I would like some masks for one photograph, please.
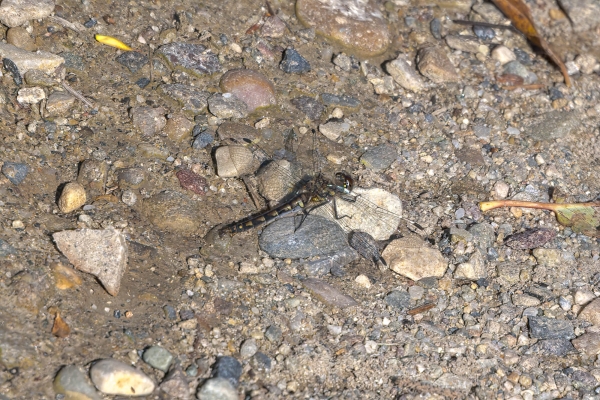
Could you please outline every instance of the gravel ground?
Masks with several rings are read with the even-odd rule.
[[[380,399],[384,398],[589,399],[600,397],[600,244],[597,238],[560,225],[552,212],[514,207],[481,213],[477,202],[494,199],[586,202],[600,194],[599,158],[600,84],[600,11],[596,2],[540,0],[529,4],[539,29],[568,68],[572,83],[568,88],[556,66],[513,30],[455,24],[452,19],[505,24],[507,19],[490,3],[423,1],[310,0],[284,1],[144,1],[132,2],[4,0],[0,3],[0,138],[0,399],[95,399],[134,396],[151,399],[263,399],[277,398]],[[273,184],[256,172],[264,153],[278,159],[298,178],[298,167],[330,177],[339,170],[352,174],[361,202],[374,187],[378,204],[390,211],[374,219],[357,216],[340,220],[310,214],[298,228],[294,218],[282,218],[265,228],[223,236],[216,229],[256,213],[276,201],[265,193]],[[371,236],[354,236],[367,250],[349,248],[344,227],[365,218]],[[133,48],[110,46],[113,37]]]

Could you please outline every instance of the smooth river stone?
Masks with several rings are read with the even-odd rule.
[[[152,379],[141,371],[120,361],[113,359],[104,359],[95,363],[90,370],[90,377],[97,389],[103,393],[111,395],[132,396],[143,396],[151,394],[154,390],[155,384]]]
[[[261,73],[248,69],[235,69],[227,72],[223,75],[220,81],[220,88],[224,93],[228,92],[233,94],[247,105],[249,113],[258,108],[276,104],[275,90],[272,83]]]
[[[381,13],[371,0],[297,0],[296,5],[296,13],[298,18],[305,26],[315,28],[316,33],[338,43],[343,46],[350,52],[367,57],[379,55],[386,51],[391,42],[391,36],[386,22]]]

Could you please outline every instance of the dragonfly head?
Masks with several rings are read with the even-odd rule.
[[[335,175],[336,184],[341,187],[348,193],[352,191],[354,185],[354,181],[349,174],[342,172],[337,172]]]

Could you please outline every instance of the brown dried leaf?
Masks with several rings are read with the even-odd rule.
[[[70,333],[70,328],[66,322],[61,317],[59,312],[57,312],[56,315],[53,327],[51,333],[55,336],[59,338],[63,338],[67,337]]]
[[[543,49],[549,57],[559,68],[564,77],[566,86],[571,86],[570,79],[565,66],[561,59],[556,55],[545,40],[539,35],[528,7],[522,0],[491,0],[511,21],[514,26],[520,31],[535,45]]]

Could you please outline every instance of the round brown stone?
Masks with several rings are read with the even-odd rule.
[[[275,90],[273,85],[262,73],[248,69],[235,69],[227,72],[223,75],[220,81],[220,86],[222,91],[231,93],[246,104],[250,113],[258,108],[276,104]]]
[[[367,57],[379,55],[386,51],[391,42],[391,36],[386,22],[372,1],[368,0],[297,0],[296,5],[296,13],[298,18],[305,26],[314,28],[316,33],[338,43],[351,52]]]

